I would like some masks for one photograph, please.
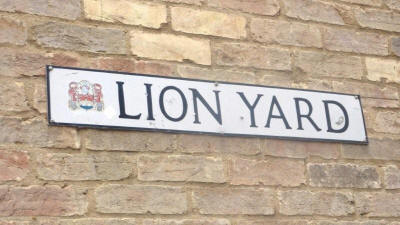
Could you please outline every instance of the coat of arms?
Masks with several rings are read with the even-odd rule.
[[[73,110],[82,109],[87,110],[91,110],[102,111],[104,108],[102,90],[102,86],[96,83],[92,84],[85,80],[78,82],[70,82],[69,87],[69,108]]]

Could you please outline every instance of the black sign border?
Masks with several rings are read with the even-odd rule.
[[[279,139],[283,140],[306,141],[320,142],[353,144],[368,145],[368,137],[363,110],[361,102],[361,96],[359,95],[350,94],[335,92],[324,91],[303,89],[272,86],[252,84],[248,84],[235,82],[217,81],[188,78],[173,77],[157,75],[133,73],[113,71],[106,70],[90,69],[73,67],[69,67],[46,65],[47,94],[48,124],[52,126],[71,126],[81,128],[109,129],[120,130],[149,131],[155,131],[167,133],[184,134],[202,134],[219,136],[236,137],[265,138]],[[184,80],[201,82],[212,83],[228,84],[248,86],[271,88],[302,91],[309,92],[324,93],[353,96],[359,100],[362,116],[366,140],[362,141],[353,141],[338,139],[311,138],[265,135],[256,135],[244,134],[226,133],[191,131],[187,131],[168,129],[147,128],[133,127],[127,127],[104,125],[81,124],[71,123],[60,123],[56,122],[51,119],[50,94],[50,72],[53,68],[66,69],[95,72],[110,73],[126,75],[137,76],[154,77],[168,79]]]

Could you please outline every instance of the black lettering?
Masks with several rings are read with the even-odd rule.
[[[120,108],[120,113],[119,118],[132,119],[140,119],[141,115],[141,113],[137,115],[134,116],[126,114],[125,106],[124,93],[123,86],[124,82],[117,81],[118,89],[119,104]]]
[[[251,123],[250,127],[257,127],[255,121],[255,115],[254,110],[258,103],[260,99],[263,95],[262,94],[258,94],[256,100],[252,103],[254,104],[250,104],[245,96],[243,92],[237,92],[241,98],[248,108],[250,112],[251,119]]]
[[[325,111],[327,122],[328,128],[327,132],[336,133],[342,133],[346,131],[349,125],[349,120],[347,112],[343,105],[338,102],[330,100],[325,100],[327,101],[323,101],[325,107]],[[342,111],[344,115],[344,122],[344,126],[340,129],[335,130],[332,127],[331,121],[329,108],[328,104],[333,104],[339,107]],[[339,121],[342,122],[343,122],[343,121]]]
[[[317,131],[321,131],[321,130],[312,119],[311,116],[313,109],[313,108],[309,100],[302,98],[294,98],[295,102],[297,115],[298,125],[298,130],[304,130],[302,124],[302,118],[306,118],[313,126]],[[308,113],[304,115],[300,113],[300,101],[301,101],[307,104],[308,108]]]
[[[287,120],[284,114],[276,97],[277,96],[273,96],[270,108],[268,117],[267,122],[265,126],[265,127],[269,128],[270,126],[271,119],[274,118],[278,119],[282,119],[285,125],[286,129],[292,129],[289,125]],[[279,112],[279,115],[273,115],[273,111],[275,105]]]
[[[195,118],[194,123],[200,124],[198,110],[197,99],[199,99],[206,108],[211,114],[217,122],[221,125],[222,125],[222,118],[220,106],[219,93],[221,91],[218,91],[214,90],[213,92],[215,93],[217,109],[218,112],[216,113],[210,106],[203,97],[198,91],[197,89],[190,88],[188,89],[192,91],[193,101],[194,106]]]
[[[182,120],[185,116],[187,112],[187,101],[182,91],[176,87],[174,86],[167,86],[161,91],[159,99],[159,103],[161,111],[166,118],[172,121],[176,122]],[[164,97],[165,93],[169,90],[174,90],[180,95],[182,102],[183,107],[181,115],[179,117],[175,118],[172,117],[166,112],[164,104]]]
[[[152,96],[151,88],[152,84],[145,84],[147,83],[143,84],[146,86],[147,100],[148,115],[147,120],[155,120],[153,115],[153,111]]]

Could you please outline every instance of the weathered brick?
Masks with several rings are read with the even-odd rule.
[[[168,155],[170,156],[141,156],[138,160],[138,179],[146,181],[188,181],[199,182],[220,183],[224,183],[227,179],[224,163],[221,158],[212,157],[175,155],[177,156]]]
[[[382,4],[382,0],[341,0],[339,1],[345,2],[357,4],[363,5],[374,6],[381,6]]]
[[[323,41],[324,45],[328,50],[350,52],[377,55],[388,55],[388,37],[380,34],[368,32],[363,32],[345,29],[331,28],[324,28]]]
[[[284,0],[283,2],[286,9],[285,14],[289,17],[297,18],[308,21],[310,20],[320,22],[343,25],[344,22],[339,13],[332,5],[326,4],[319,1],[311,0]]]
[[[373,129],[378,132],[395,134],[399,134],[400,132],[400,113],[398,112],[386,111],[388,112],[378,112],[375,119],[373,126]]]
[[[382,79],[383,78],[390,82],[400,82],[400,64],[397,60],[389,59],[384,59],[368,57],[365,60],[367,72],[367,78],[370,80],[374,81],[378,81]]]
[[[136,219],[132,218],[93,218],[71,219],[65,219],[45,218],[41,218],[37,223],[37,225],[138,225],[140,224]]]
[[[27,152],[21,151],[10,151],[0,150],[0,182],[3,181],[10,181],[14,180],[19,181],[25,178],[29,171],[30,162],[30,158]]]
[[[244,17],[235,15],[216,12],[212,11],[208,11],[193,9],[182,7],[171,7],[171,15],[172,29],[178,31],[189,33],[209,35],[238,39],[246,37],[246,20]]]
[[[385,188],[388,189],[400,189],[400,169],[395,165],[391,165],[384,167],[384,176]]]
[[[0,80],[0,110],[3,111],[15,111],[13,112],[28,111],[29,109],[28,102],[26,97],[24,88],[25,86],[23,82],[15,80],[2,80],[4,79]]]
[[[17,220],[11,219],[4,219],[0,220],[0,225],[33,225],[33,222],[31,221],[19,220],[15,219]]]
[[[400,140],[382,139],[369,139],[369,145],[342,145],[342,153],[344,158],[353,159],[371,159],[392,160],[400,160],[400,150],[399,148],[400,144]]]
[[[215,57],[215,62],[219,65],[232,66],[253,67],[262,69],[283,70],[291,70],[291,66],[290,53],[288,50],[279,48],[272,47],[268,47],[257,45],[252,44],[234,43],[214,43],[213,53]]]
[[[24,121],[20,118],[14,117],[0,117],[0,143],[22,143],[40,147],[68,148],[79,148],[80,144],[76,129],[71,128],[59,127],[49,127],[47,123],[44,119],[40,118],[34,118]]]
[[[65,216],[82,215],[87,212],[87,206],[88,206],[86,194],[87,190],[70,186],[63,188],[59,186],[52,185],[46,186],[40,186],[35,185],[27,187],[0,186],[0,216]]]
[[[340,144],[334,143],[327,143],[296,141],[281,140],[271,139],[265,139],[262,143],[261,148],[263,154],[268,155],[280,157],[299,158],[306,158],[311,156],[315,156],[320,157],[326,159],[335,159],[339,157]]]
[[[365,166],[352,164],[316,163],[307,164],[307,168],[310,179],[310,185],[318,187],[327,187],[350,188],[380,188],[380,181],[378,172],[376,167],[370,166]]]
[[[360,25],[362,27],[372,28],[375,29],[391,31],[399,32],[400,30],[400,14],[394,13],[390,11],[371,9],[356,9],[354,14],[357,21]]]
[[[277,14],[280,10],[279,2],[276,0],[254,0],[250,1],[234,0],[208,0],[208,5],[211,6],[215,7],[232,9],[239,10],[250,13],[265,15],[269,15],[272,16]]]
[[[260,184],[267,185],[277,185],[294,187],[305,183],[305,166],[303,161],[296,161],[285,159],[277,159],[275,158],[261,161],[242,159],[234,159],[231,172],[231,184],[236,185],[256,185]]]
[[[149,132],[120,131],[110,131],[92,130],[88,130],[86,137],[86,147],[91,150],[123,151],[146,151],[165,152],[169,152],[175,149],[174,139],[174,135],[170,134],[155,133]]]
[[[299,191],[279,191],[280,213],[284,215],[314,215],[337,216],[345,216],[350,215],[354,213],[353,197],[350,193],[332,192],[321,192]]]
[[[369,192],[367,193],[356,193],[355,198],[356,206],[358,214],[367,217],[400,217],[400,193],[391,194],[393,193],[375,192]]]
[[[185,78],[203,79],[220,81],[237,82],[251,83],[252,84],[257,83],[256,77],[255,77],[254,73],[250,72],[237,71],[233,70],[221,69],[214,69],[212,70],[198,67],[188,66],[178,66],[177,70],[179,75]]]
[[[22,12],[32,14],[52,17],[56,17],[71,20],[75,20],[80,16],[81,12],[81,0],[65,0],[61,1],[57,0],[37,0],[33,1],[21,0],[0,0],[0,10],[10,12]]]
[[[58,181],[69,180],[120,180],[130,176],[133,172],[133,168],[136,167],[136,159],[123,156],[107,154],[85,155],[76,155],[61,153],[49,154],[43,154],[37,155],[37,162],[36,167],[39,178],[46,180],[54,180]]]
[[[308,47],[313,47],[322,48],[322,40],[321,33],[318,27],[302,23],[281,21],[266,19],[255,18],[251,20],[250,27],[251,35],[255,40],[266,43],[271,44],[291,45],[295,46]]]
[[[111,70],[116,71],[133,73],[150,74],[160,75],[175,76],[177,75],[176,69],[176,65],[169,64],[149,61],[138,61],[131,59],[126,59],[126,57],[118,58],[103,57],[98,59],[97,59],[94,66],[97,68],[105,70]]]
[[[207,65],[211,65],[211,56],[210,43],[208,40],[196,39],[179,35],[167,34],[158,34],[136,31],[132,31],[130,34],[131,50],[133,54],[142,57],[165,60],[176,61],[180,61],[189,60],[195,63]]]
[[[125,33],[121,30],[105,28],[100,28],[85,26],[54,22],[48,22],[48,23],[37,25],[32,28],[33,38],[38,44],[45,47],[58,48],[70,50],[91,52],[97,53],[123,54],[128,53]]]
[[[387,7],[388,6],[391,9],[396,10],[400,10],[400,2],[397,0],[383,0],[383,1]]]
[[[390,48],[392,53],[397,56],[400,56],[400,37],[392,37],[390,40]]]
[[[17,45],[24,45],[26,42],[27,37],[27,33],[26,28],[24,23],[18,20],[12,19],[10,18],[0,17],[0,43],[9,43]]]
[[[192,194],[193,202],[193,208],[199,211],[200,214],[213,214],[217,215],[222,214],[230,214],[235,215],[239,214],[252,215],[274,215],[273,191],[266,189],[249,189],[239,188],[235,189],[215,188],[203,188],[194,190]]]
[[[183,219],[179,220],[175,219],[144,219],[143,221],[143,225],[230,225],[231,223],[226,219]]]
[[[397,100],[378,99],[368,98],[364,98],[363,97],[362,102],[363,107],[368,107],[385,108],[399,108],[400,106],[399,101]]]
[[[34,108],[40,112],[38,113],[46,113],[47,111],[47,87],[45,83],[43,82],[37,82],[34,84],[33,101],[33,105],[32,103],[33,108]]]
[[[199,135],[190,135],[184,134],[178,136],[177,145],[178,149],[183,152],[188,153],[218,153],[231,154],[254,155],[260,153],[260,144],[258,139],[250,138],[224,137],[215,136]]]
[[[96,208],[98,212],[105,213],[129,213],[144,214],[149,212],[153,214],[184,214],[187,210],[187,201],[184,189],[176,187],[150,186],[123,185],[115,184],[111,184],[109,185],[105,185],[100,187],[95,190]]]
[[[167,15],[166,8],[164,5],[151,3],[144,3],[126,0],[84,0],[84,7],[85,17],[92,20],[98,20],[108,22],[120,22],[124,24],[135,25],[139,25],[152,28],[160,28],[161,24],[166,23]]]
[[[293,75],[294,74],[289,74],[289,72],[283,71],[264,71],[260,72],[257,72],[256,75],[259,79],[258,78],[257,84],[262,85],[272,86],[283,87],[292,87],[296,81],[296,77],[291,75]]]
[[[389,223],[390,222],[382,221],[338,221],[340,222],[334,221],[336,222],[330,221],[318,221],[313,222],[309,225],[388,225]]]
[[[309,90],[314,90],[331,91],[333,90],[332,81],[327,79],[323,79],[319,78],[319,80],[316,76],[316,78],[307,79],[299,82],[300,83],[294,83],[292,86],[292,87],[297,88]]]
[[[176,3],[191,4],[196,5],[200,5],[204,3],[206,1],[204,0],[163,0],[161,1]]]
[[[345,82],[333,81],[333,88],[335,91],[340,92],[352,94],[358,94],[363,98],[367,98],[388,99],[399,99],[397,88],[393,86],[388,86],[375,84],[363,83],[348,81]]]
[[[234,224],[237,225],[309,225],[308,222],[309,221],[294,219],[296,220],[288,220],[284,219],[286,220],[267,220],[261,221],[263,220],[247,221],[241,220]]]
[[[336,54],[327,53],[310,51],[296,51],[294,55],[294,63],[295,67],[308,74],[312,76],[323,77],[334,77],[356,79],[360,80],[363,75],[363,66],[362,61],[360,57],[352,56],[347,56]]]

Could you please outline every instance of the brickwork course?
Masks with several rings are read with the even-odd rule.
[[[400,0],[127,0],[0,0],[0,225],[400,225]],[[45,69],[47,64],[158,75],[341,92],[361,95],[370,145],[292,141],[263,138],[247,138],[132,131],[103,130],[48,126]]]

